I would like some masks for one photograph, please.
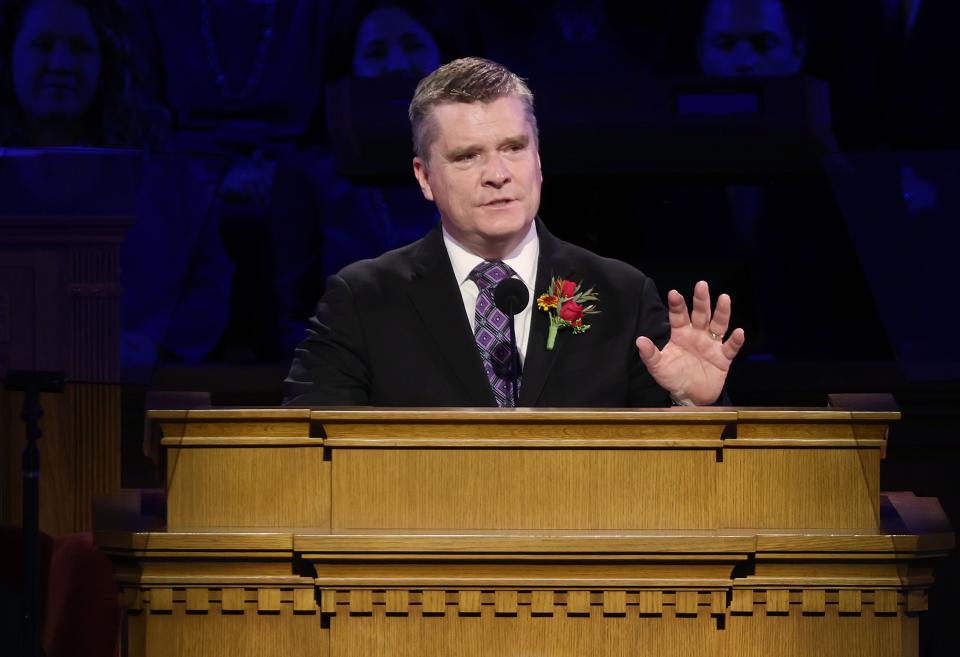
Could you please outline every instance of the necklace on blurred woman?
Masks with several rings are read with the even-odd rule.
[[[261,31],[252,69],[242,88],[238,91],[231,87],[221,62],[212,27],[212,18],[213,8],[210,0],[201,0],[201,29],[208,65],[214,75],[216,84],[222,97],[231,100],[245,100],[256,92],[262,81],[265,69],[267,53],[273,37],[277,0],[258,0],[264,7],[264,26]]]

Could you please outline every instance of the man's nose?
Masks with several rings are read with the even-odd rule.
[[[512,177],[509,169],[504,159],[498,152],[489,157],[483,172],[484,176],[483,183],[497,188],[501,187],[510,181]]]

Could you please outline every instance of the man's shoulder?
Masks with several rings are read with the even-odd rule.
[[[375,258],[356,261],[346,266],[336,274],[352,288],[372,285],[379,287],[409,282],[423,266],[423,259],[430,250],[430,242],[436,238],[432,232],[421,239],[383,254]]]

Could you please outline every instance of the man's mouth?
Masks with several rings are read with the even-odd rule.
[[[516,200],[508,197],[503,199],[496,199],[492,201],[485,203],[483,207],[488,207],[495,208],[504,207],[514,202]]]

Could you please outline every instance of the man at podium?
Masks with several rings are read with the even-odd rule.
[[[712,404],[720,397],[729,366],[746,339],[741,328],[728,335],[731,299],[721,294],[713,311],[706,281],[695,285],[692,313],[677,290],[669,291],[665,308],[651,279],[627,264],[599,256],[553,237],[538,216],[542,178],[533,96],[523,80],[499,64],[477,57],[450,61],[419,82],[409,109],[414,145],[413,170],[425,197],[437,204],[442,223],[419,241],[371,260],[354,263],[328,279],[326,291],[296,353],[284,388],[288,405],[621,407]],[[507,295],[520,308],[504,306],[501,284],[510,278],[522,282],[521,294]]]

